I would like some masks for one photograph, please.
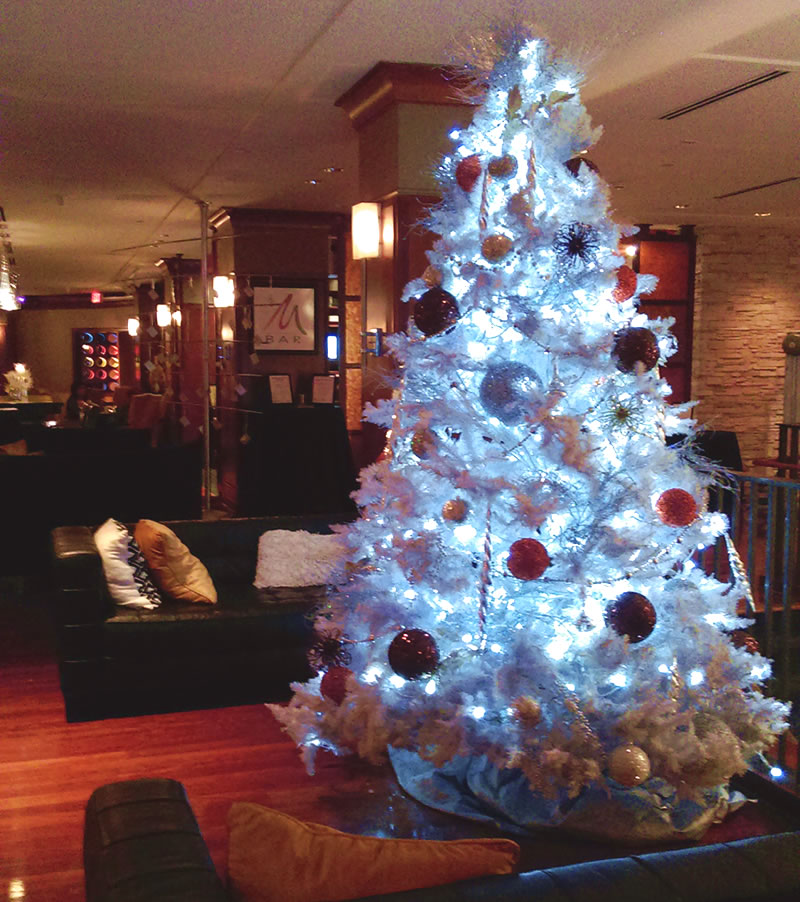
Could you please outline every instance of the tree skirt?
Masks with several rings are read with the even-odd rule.
[[[399,783],[406,792],[427,806],[479,822],[492,824],[504,832],[524,834],[529,831],[555,827],[583,835],[623,843],[661,842],[698,839],[713,824],[744,803],[745,796],[722,785],[705,791],[702,803],[678,798],[674,788],[662,780],[651,778],[636,788],[628,789],[608,780],[609,791],[599,787],[587,789],[572,800],[564,794],[556,799],[547,799],[531,792],[526,778],[520,770],[496,768],[485,756],[454,759],[439,769],[410,751],[390,748],[389,755]]]

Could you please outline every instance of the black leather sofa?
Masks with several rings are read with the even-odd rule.
[[[216,606],[166,600],[155,611],[114,606],[108,591],[90,527],[58,527],[52,533],[55,610],[59,639],[59,673],[68,721],[285,700],[290,695],[289,682],[311,677],[306,655],[313,633],[313,610],[326,596],[326,587],[254,589],[258,539],[268,529],[299,529],[326,534],[336,516],[171,521],[167,524],[208,569],[220,597]]]
[[[796,902],[800,895],[800,832],[786,832],[730,842],[586,862],[506,876],[493,876],[431,888],[369,897],[359,902],[520,902],[748,902]],[[165,779],[144,779],[110,784],[95,790],[86,806],[84,848],[86,902],[227,902],[232,899],[216,871],[181,783]],[[287,861],[287,871],[295,864]],[[291,902],[291,894],[281,897]]]

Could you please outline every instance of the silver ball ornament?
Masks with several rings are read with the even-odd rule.
[[[507,425],[516,425],[524,421],[526,413],[539,398],[541,382],[535,372],[527,365],[517,362],[506,362],[489,366],[479,389],[480,400],[489,415],[497,418]]]

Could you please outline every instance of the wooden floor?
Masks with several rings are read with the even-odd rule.
[[[353,758],[339,759],[321,752],[315,777],[307,775],[295,748],[263,705],[69,724],[65,721],[47,609],[35,593],[4,590],[0,580],[0,899],[12,902],[77,902],[84,899],[82,865],[83,806],[93,790],[104,783],[137,777],[166,776],[183,782],[218,870],[224,875],[226,848],[225,819],[232,800],[262,803],[303,819],[320,822],[346,831],[376,835],[443,839],[490,834],[471,823],[426,809],[401,792],[388,769],[371,767]],[[620,854],[618,849],[595,844],[579,847],[573,838],[567,842],[555,835],[537,835],[523,845],[521,863],[525,869]],[[721,827],[729,833],[717,837],[713,827],[704,842],[774,830],[767,818],[763,825],[752,821],[764,816],[756,810],[755,815],[735,814]]]
[[[280,730],[268,710],[261,705],[74,724],[66,724],[45,606],[6,591],[0,597],[0,900],[24,902],[71,902],[84,899],[82,865],[83,806],[94,788],[107,782],[146,776],[167,776],[183,781],[218,869],[224,874],[226,837],[225,818],[232,800],[241,799],[268,805],[302,818],[337,824],[350,790],[357,786],[363,800],[386,775],[383,771],[323,756],[315,778],[307,776],[294,745]]]

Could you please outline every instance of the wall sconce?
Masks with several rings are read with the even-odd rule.
[[[212,287],[214,295],[213,305],[218,308],[233,307],[235,302],[235,284],[233,279],[228,276],[214,276],[212,283]]]
[[[364,259],[378,257],[380,252],[380,237],[381,233],[380,220],[380,207],[378,203],[361,203],[352,207],[352,253],[353,259]]]
[[[180,309],[176,309],[172,314],[172,321],[176,326],[180,326],[182,322],[182,313]]]
[[[132,337],[136,337],[139,331],[140,323],[139,319],[136,317],[128,318],[127,324],[127,328],[128,334]]]
[[[392,257],[394,253],[394,209],[392,205],[383,206],[381,217],[382,218],[381,235],[382,252],[385,257]]]
[[[165,328],[171,324],[171,314],[168,305],[164,304],[158,304],[156,307],[156,320],[158,327]]]

